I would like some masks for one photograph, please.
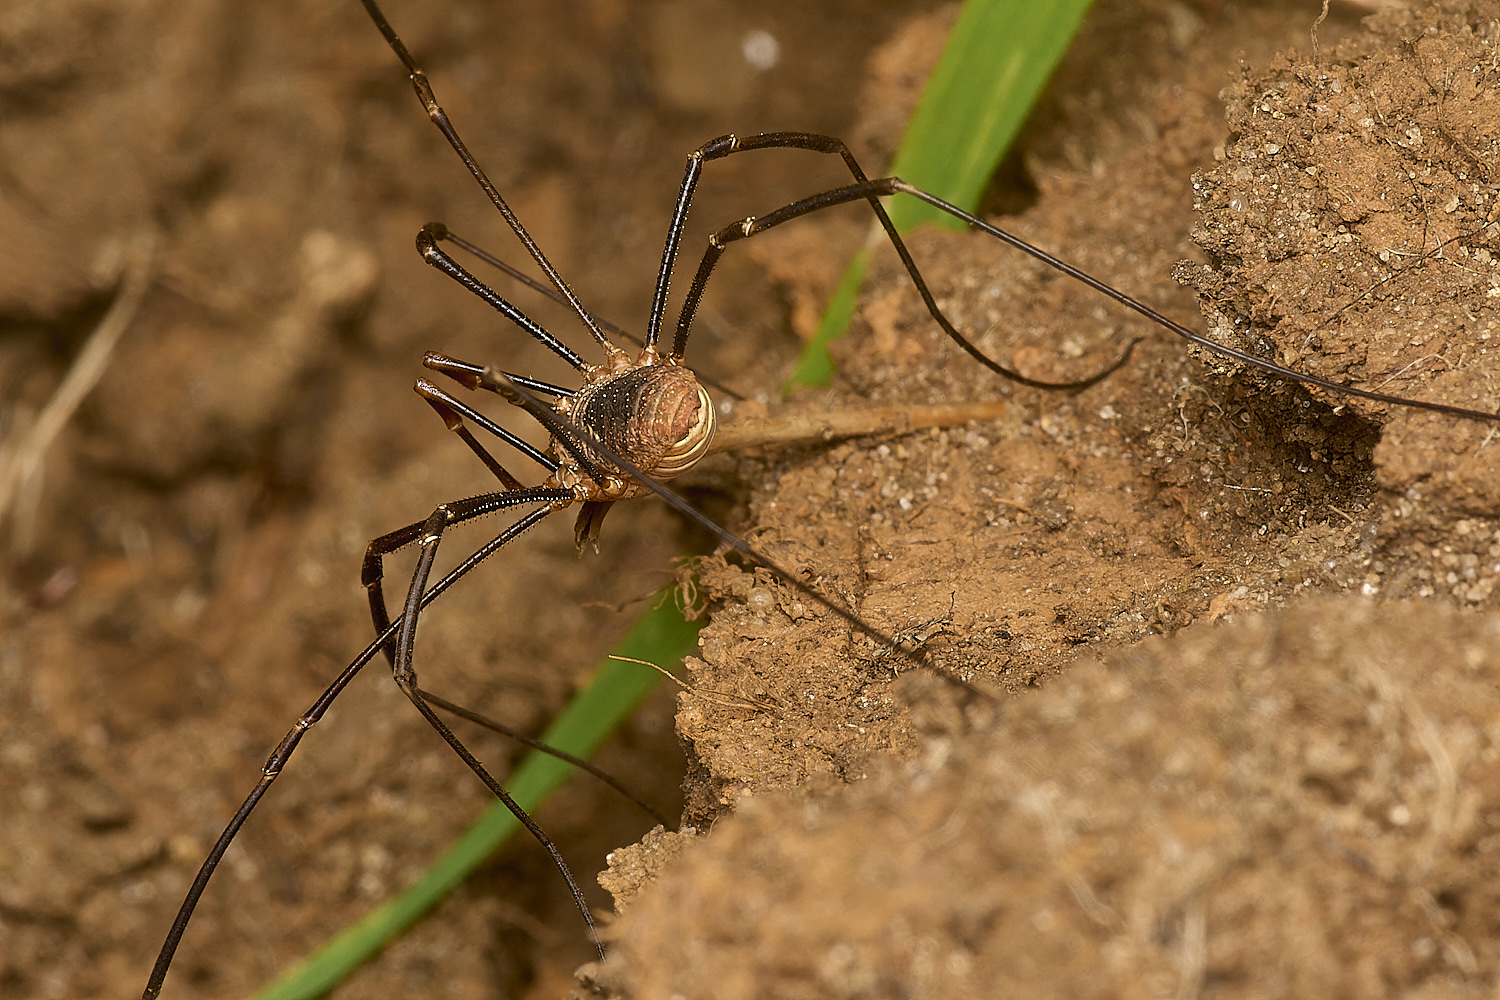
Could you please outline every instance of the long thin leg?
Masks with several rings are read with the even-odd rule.
[[[507,808],[549,854],[565,881],[584,920],[601,959],[605,953],[592,914],[574,877],[558,849],[541,828],[484,767],[426,702],[417,686],[416,672],[412,662],[416,631],[427,580],[444,530],[459,520],[445,505],[438,507],[425,523],[420,541],[421,549],[397,633],[393,678],[416,708],[473,772]]]
[[[951,215],[1025,253],[1143,316],[1188,341],[1220,355],[1232,358],[1282,379],[1388,404],[1442,413],[1487,422],[1500,422],[1500,414],[1374,392],[1305,374],[1256,356],[1217,343],[1183,326],[1104,282],[1009,233],[898,178],[888,178],[871,184],[888,186],[892,192],[906,193]]]
[[[592,775],[638,806],[662,826],[671,826],[671,821],[648,803],[644,801],[611,775],[584,759],[538,740],[498,721],[436,695],[419,687],[417,692],[430,704],[511,739],[527,747],[552,756]]]
[[[450,242],[529,288],[561,305],[568,305],[567,299],[550,286],[540,282],[458,234],[451,232],[445,224],[435,221],[424,226],[424,230],[438,241]],[[593,316],[594,322],[609,335],[643,346],[643,340],[615,324],[598,316]]]
[[[544,274],[580,318],[593,337],[608,354],[612,356],[623,354],[605,336],[569,286],[541,250],[468,150],[436,100],[429,82],[385,17],[375,0],[362,0],[367,12],[408,72],[410,81],[428,116],[438,128]]]
[[[870,181],[844,142],[832,136],[801,132],[773,132],[741,137],[731,134],[716,138],[690,153],[664,250],[647,336],[647,346],[655,346],[665,309],[670,274],[674,268],[688,209],[703,163],[739,153],[762,149],[798,149],[840,156],[857,184],[837,191],[853,191]],[[1075,390],[1090,386],[1108,376],[1128,361],[1134,346],[1133,341],[1111,365],[1085,380],[1059,383],[1031,379],[990,359],[958,331],[941,311],[879,199],[878,191],[871,189],[858,196],[867,201],[936,322],[959,346],[986,367],[1007,379],[1029,387],[1052,390]],[[700,298],[726,243],[749,236],[800,215],[856,198],[827,200],[820,194],[782,208],[763,219],[752,218],[714,233],[688,293],[677,326],[671,357],[681,360]]]
[[[422,539],[426,521],[413,523],[378,537],[369,543],[361,568],[361,582],[366,589],[373,623],[377,634],[387,634],[391,624],[383,592],[383,557]],[[459,523],[525,503],[546,503],[548,507],[572,499],[572,491],[536,487],[478,496],[444,505],[453,523]],[[394,665],[395,650],[392,642],[386,641],[387,659]]]
[[[483,388],[494,391],[492,387],[484,383],[481,376],[486,367],[458,360],[437,352],[428,352],[423,359],[424,366],[445,375],[471,390]],[[574,396],[575,391],[536,379],[507,372],[508,377],[532,391],[558,398]]]
[[[556,291],[532,278],[475,244],[451,232],[443,223],[429,223],[425,229],[438,240],[450,242],[537,292],[561,304],[567,303]],[[694,372],[700,382],[723,396],[739,401],[747,397],[700,371]],[[641,338],[608,321],[596,316],[595,320],[607,333],[641,347],[645,343]],[[526,388],[555,395],[562,394],[572,395],[568,391],[506,372],[511,379]]]
[[[913,260],[904,242],[889,222],[889,218],[872,192],[883,192],[891,179],[878,179],[820,193],[782,207],[763,217],[751,217],[724,227],[709,236],[708,245],[683,304],[674,344],[684,347],[701,297],[720,257],[730,243],[753,236],[784,223],[827,207],[863,200],[875,205],[887,235],[930,314],[944,332],[967,353],[985,367],[1011,381],[1028,387],[1047,390],[1079,390],[1096,384],[1120,368],[1129,360],[1136,342],[1132,340],[1112,363],[1085,379],[1066,382],[1052,382],[1030,378],[991,359],[959,331],[942,311]]]
[[[335,699],[370,661],[396,638],[396,626],[388,624],[353,662],[348,665],[288,731],[263,766],[260,779],[226,826],[197,873],[169,930],[142,995],[143,1000],[152,1000],[159,996],[177,948],[199,901],[210,879],[231,843],[294,752],[308,730],[321,719]],[[425,608],[495,552],[551,513],[554,508],[549,504],[525,515],[478,549],[418,597],[418,609]]]
[[[1142,315],[1171,332],[1206,349],[1255,367],[1276,377],[1376,401],[1489,422],[1500,422],[1500,414],[1388,395],[1318,378],[1214,342],[1171,320],[1132,297],[1015,236],[896,177],[868,180],[842,140],[811,133],[780,132],[741,137],[730,134],[713,139],[690,154],[663,254],[647,337],[650,346],[656,343],[670,279],[691,199],[704,162],[754,149],[793,148],[841,155],[857,183],[797,201],[762,218],[748,218],[713,234],[682,309],[671,356],[681,360],[699,300],[725,244],[754,235],[790,219],[837,204],[863,200],[869,203],[934,319],[955,342],[985,367],[1021,384],[1044,389],[1076,389],[1093,385],[1126,363],[1136,342],[1132,341],[1118,359],[1098,374],[1074,383],[1048,383],[1029,379],[992,361],[955,329],[940,309],[878,198],[889,194],[906,193],[1027,254]]]
[[[1500,422],[1500,414],[1381,393],[1319,378],[1215,342],[1195,332],[1097,278],[994,225],[896,177],[869,180],[818,194],[783,207],[764,217],[747,219],[714,233],[684,307],[683,323],[690,323],[699,296],[725,244],[752,236],[789,220],[830,206],[899,193],[910,195],[1023,252],[1152,321],[1163,328],[1196,345],[1251,366],[1279,378],[1379,402],[1488,422]],[[934,318],[953,339],[981,364],[1022,384],[1043,388],[1082,388],[1094,384],[1125,363],[1135,342],[1107,369],[1081,382],[1064,384],[1039,383],[1002,368],[962,337],[941,313],[899,237],[891,229],[889,235]]]
[[[589,367],[583,359],[520,309],[491,289],[482,281],[464,268],[438,246],[436,239],[425,227],[416,238],[416,246],[426,262],[451,277],[514,323],[525,332],[556,354],[577,371],[585,372]],[[622,353],[612,348],[615,354]]]
[[[468,430],[464,423],[466,417],[542,466],[550,473],[557,468],[557,463],[544,453],[424,379],[418,379],[414,389],[444,420],[449,430],[457,434],[500,482],[509,490],[524,489],[524,485],[506,470]]]
[[[865,182],[867,177],[842,140],[814,133],[790,132],[758,133],[742,138],[732,134],[716,137],[688,154],[686,167],[666,239],[652,303],[646,338],[647,348],[654,348],[658,342],[670,283],[693,195],[705,162],[750,150],[770,148],[793,148],[841,156],[856,182]],[[877,199],[872,196],[869,201],[889,232],[895,232]],[[685,348],[685,334],[679,325],[678,337],[671,356],[681,359]]]

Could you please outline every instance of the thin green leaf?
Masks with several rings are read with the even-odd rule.
[[[859,250],[851,262],[828,304],[813,339],[808,343],[784,388],[788,390],[795,386],[819,386],[828,384],[837,368],[826,346],[842,334],[852,318],[869,259],[869,248]]]

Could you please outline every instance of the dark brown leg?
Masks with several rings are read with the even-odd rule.
[[[415,383],[415,390],[443,419],[449,430],[457,434],[507,490],[525,489],[524,485],[505,469],[468,430],[464,423],[466,417],[541,465],[549,472],[556,470],[556,463],[539,450],[423,378]]]
[[[367,590],[372,620],[377,633],[383,635],[389,631],[391,623],[383,593],[383,557],[420,540],[427,521],[413,523],[372,540],[369,544],[362,564],[361,581]],[[545,503],[549,505],[572,498],[571,491],[536,487],[528,489],[481,495],[444,505],[451,519],[449,523],[459,523],[525,503]],[[388,661],[394,665],[395,650],[391,638],[387,637],[385,650]]]
[[[566,300],[553,289],[532,278],[475,244],[450,231],[442,223],[430,223],[424,228],[438,240],[450,242],[540,294],[560,304],[566,304]],[[507,372],[510,378],[529,390],[555,396],[572,394],[569,390]],[[723,383],[700,371],[694,371],[700,382],[721,396],[739,401],[745,400],[744,396]],[[596,316],[595,322],[610,335],[638,346],[644,346],[643,339],[616,325]],[[474,366],[467,366],[476,374],[480,369]]]
[[[457,737],[421,696],[412,660],[416,631],[428,577],[443,533],[447,527],[464,519],[445,505],[437,508],[422,526],[419,542],[421,549],[395,639],[396,652],[393,667],[393,677],[403,692],[428,722],[470,769],[507,808],[549,854],[566,883],[583,918],[602,961],[605,955],[592,914],[572,873],[555,845],[540,827]]]
[[[588,366],[584,360],[524,312],[494,291],[437,246],[437,238],[425,227],[416,238],[416,246],[426,262],[451,277],[514,323],[522,330],[560,357],[577,371],[584,372]],[[611,351],[618,353],[618,349],[609,346]]]
[[[639,807],[665,828],[672,826],[673,822],[611,775],[582,758],[542,742],[496,720],[447,700],[419,687],[418,692],[429,704],[511,739],[516,742],[554,757],[588,773],[606,784]]]
[[[841,156],[856,182],[864,182],[867,177],[842,140],[813,133],[792,132],[758,133],[742,138],[732,134],[718,137],[690,152],[665,243],[653,299],[646,337],[646,345],[653,348],[657,344],[665,312],[667,294],[693,195],[705,162],[752,150],[772,148],[800,149]],[[685,348],[686,334],[680,323],[671,356],[681,359]],[[867,199],[890,232],[895,232],[874,194]]]
[[[481,168],[449,121],[445,112],[437,103],[429,82],[385,17],[375,0],[362,0],[367,12],[409,74],[409,79],[425,111],[447,140],[532,258],[536,262],[552,285],[574,310],[599,345],[611,356],[620,352],[604,335],[568,285],[550,262]],[[428,253],[419,235],[419,245],[426,257]],[[435,251],[435,242],[429,234],[428,239]],[[448,264],[459,267],[448,258]],[[438,263],[429,256],[429,263]]]
[[[1032,379],[1000,364],[983,353],[951,323],[938,305],[903,241],[896,232],[877,197],[904,190],[898,178],[884,178],[875,180],[863,180],[855,184],[814,195],[782,207],[764,216],[747,218],[722,228],[709,237],[709,243],[683,304],[674,341],[674,357],[684,348],[699,301],[717,263],[729,243],[751,237],[789,221],[825,208],[863,200],[873,205],[889,239],[931,316],[949,337],[978,362],[1006,379],[1028,387],[1047,390],[1079,390],[1093,385],[1107,377],[1128,361],[1135,343],[1131,342],[1111,364],[1085,379],[1059,383]]]
[[[144,1000],[152,1000],[159,996],[175,953],[199,900],[232,841],[293,754],[306,732],[322,718],[331,704],[364,667],[382,650],[397,641],[397,626],[388,623],[358,657],[348,665],[288,731],[268,758],[257,783],[228,823],[198,871],[170,928],[142,995]],[[490,556],[552,512],[553,507],[549,503],[522,517],[477,550],[437,582],[408,601],[408,612],[412,615],[424,608]],[[522,498],[507,494],[495,494],[491,497],[513,497],[508,506],[530,502],[547,502],[551,497],[538,495]],[[530,491],[534,493],[557,493],[562,491]]]

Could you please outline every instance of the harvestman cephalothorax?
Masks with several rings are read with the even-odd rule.
[[[1084,381],[1058,384],[1031,379],[985,355],[946,320],[878,200],[898,193],[919,199],[1063,272],[1192,343],[1278,377],[1389,404],[1415,407],[1469,419],[1500,422],[1496,414],[1383,394],[1308,376],[1253,355],[1219,346],[1060,260],[895,177],[869,179],[839,139],[794,132],[717,137],[690,153],[664,249],[643,346],[635,353],[622,348],[579,301],[473,158],[440,108],[425,77],[373,0],[362,2],[406,69],[422,105],[543,273],[552,295],[565,303],[594,339],[603,360],[590,363],[473,275],[442,248],[444,241],[470,249],[440,226],[425,226],[416,241],[423,258],[489,304],[580,373],[581,387],[570,389],[432,353],[423,364],[468,389],[486,389],[527,410],[552,436],[548,449],[537,449],[430,381],[418,380],[417,391],[496,477],[500,490],[438,506],[429,516],[371,541],[362,572],[377,636],[296,723],[269,758],[260,780],[228,825],[200,870],[168,934],[144,995],[158,996],[178,944],[198,901],[225,850],[309,729],[360,670],[382,652],[390,660],[397,683],[416,708],[494,794],[511,807],[556,863],[592,932],[593,923],[575,881],[554,846],[439,718],[418,683],[411,656],[421,611],[465,574],[554,511],[578,505],[575,533],[580,544],[595,538],[610,504],[654,492],[701,521],[751,558],[772,565],[667,492],[659,483],[687,471],[709,450],[714,434],[714,409],[708,393],[684,361],[691,326],[708,280],[727,245],[830,206],[863,201],[871,206],[935,321],[964,351],[990,370],[1021,385],[1045,389],[1080,389],[1104,379],[1129,359],[1128,345],[1112,364]],[[685,297],[669,351],[658,346],[683,228],[700,174],[709,161],[744,152],[791,148],[839,156],[850,171],[851,183],[792,203],[764,216],[735,222],[714,232]],[[429,582],[435,555],[448,527],[513,508],[522,514],[440,580]],[[382,589],[382,556],[416,543],[418,562],[399,614],[392,620]],[[543,468],[540,485],[530,485],[507,469],[468,429],[477,425]],[[835,603],[814,594],[864,632],[875,632]],[[793,586],[805,587],[793,577],[779,573]]]

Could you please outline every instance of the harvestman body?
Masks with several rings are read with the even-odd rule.
[[[507,805],[553,858],[593,935],[593,921],[578,886],[555,846],[435,713],[432,704],[451,707],[420,690],[411,658],[420,612],[468,572],[553,511],[579,505],[574,535],[580,546],[595,539],[611,504],[655,492],[738,549],[846,618],[854,628],[891,642],[837,603],[815,592],[681,501],[659,484],[692,468],[714,442],[714,405],[683,357],[694,316],[713,269],[728,244],[829,206],[865,200],[875,213],[936,323],[978,363],[1021,385],[1045,389],[1082,389],[1105,378],[1128,360],[1130,344],[1111,365],[1084,381],[1059,384],[1033,380],[990,359],[956,330],[938,307],[878,199],[900,192],[919,199],[1063,272],[1189,341],[1281,378],[1382,402],[1496,423],[1500,415],[1373,392],[1311,377],[1258,357],[1217,345],[1068,264],[895,177],[868,179],[841,140],[815,134],[792,132],[717,137],[690,154],[665,245],[643,346],[633,355],[610,341],[604,325],[585,309],[470,154],[434,97],[427,80],[373,0],[361,1],[406,70],[424,108],[546,277],[546,294],[567,304],[603,352],[603,363],[590,364],[455,261],[439,244],[448,241],[496,263],[437,224],[423,228],[416,245],[427,262],[452,277],[573,367],[583,384],[572,390],[434,353],[424,359],[425,366],[469,389],[486,389],[527,410],[552,436],[545,451],[534,447],[424,378],[415,389],[486,466],[503,487],[499,491],[440,505],[426,518],[371,541],[362,570],[377,636],[294,725],[268,759],[259,781],[229,823],[200,869],[170,929],[143,996],[159,995],[175,951],[208,881],[233,839],[310,728],[365,665],[383,651],[404,694],[493,794]],[[669,286],[695,187],[706,162],[742,152],[775,148],[802,149],[840,156],[852,175],[852,183],[787,205],[764,217],[745,219],[714,232],[685,297],[669,353],[658,348]],[[429,585],[432,564],[447,528],[509,508],[532,508],[445,575]],[[420,547],[418,561],[398,618],[392,622],[382,589],[382,557],[414,543]],[[529,487],[504,467],[467,428],[471,422],[543,468],[542,484]]]

